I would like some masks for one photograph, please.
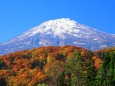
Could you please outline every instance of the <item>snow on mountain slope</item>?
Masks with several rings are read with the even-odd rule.
[[[93,29],[84,25],[78,23],[73,20],[71,20],[67,18],[63,18],[61,19],[51,20],[43,23],[40,25],[29,30],[25,32],[19,36],[9,41],[2,44],[0,44],[0,54],[5,54],[16,51],[21,50],[29,49],[42,46],[56,46],[71,45],[83,47],[88,49],[93,50],[101,49],[106,47],[115,46],[115,36],[114,34],[110,34]]]

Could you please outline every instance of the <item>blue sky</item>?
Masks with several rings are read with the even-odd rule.
[[[25,31],[42,23],[48,20],[62,18],[69,18],[76,21],[80,23],[102,31],[110,33],[115,34],[115,0],[0,0],[0,43],[4,42],[19,35]]]

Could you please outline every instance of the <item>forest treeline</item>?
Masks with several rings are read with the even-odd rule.
[[[115,86],[115,47],[111,48],[107,48],[102,50],[97,50],[99,51],[92,52],[89,50],[79,47],[71,46],[67,46],[57,47],[47,46],[49,47],[44,47],[36,48],[31,50],[27,50],[15,52],[2,56],[0,56],[0,86]]]

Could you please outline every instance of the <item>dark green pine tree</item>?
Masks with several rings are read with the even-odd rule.
[[[109,70],[108,65],[110,61],[110,57],[109,59],[106,53],[104,56],[104,59],[101,67],[98,72],[96,79],[97,79],[96,82],[97,80],[96,84],[97,82],[97,86],[106,86],[107,85],[108,86],[108,81],[107,83],[108,79],[108,68]]]
[[[79,52],[75,52],[75,53],[71,58],[66,61],[66,66],[65,64],[66,68],[66,74],[68,75],[67,86],[91,86],[91,84],[94,78],[93,79],[94,75],[92,74],[94,74],[93,70],[93,66],[91,65],[93,65],[91,61],[91,58],[86,61],[84,60],[84,56],[83,58]]]
[[[93,60],[89,57],[88,59],[87,57],[87,62],[85,63],[86,65],[87,74],[86,77],[86,81],[85,86],[95,86],[95,82],[97,71],[94,65],[94,64]]]
[[[97,79],[97,86],[114,86],[115,84],[115,51],[111,50],[107,53],[105,51],[103,63],[99,71],[98,70]]]
[[[115,86],[115,51],[110,51],[110,56],[109,54],[110,60],[110,61],[108,65],[109,65],[109,74],[108,72],[109,79],[108,80],[109,86]]]

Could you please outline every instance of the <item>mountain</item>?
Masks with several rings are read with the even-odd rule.
[[[73,20],[71,20],[67,18],[62,18],[60,19],[52,20],[45,22],[38,26],[31,29],[25,32],[19,36],[8,41],[4,43],[0,44],[0,54],[5,54],[17,51],[22,50],[30,49],[43,46],[59,46],[70,45],[83,47],[89,49],[93,51],[96,50],[108,47],[115,46],[115,34],[111,34],[103,32],[97,30],[84,25],[80,24]]]

